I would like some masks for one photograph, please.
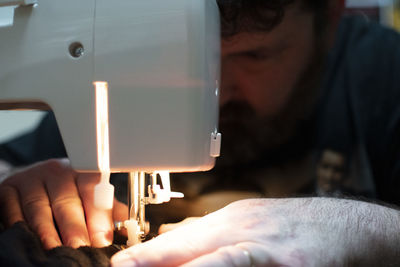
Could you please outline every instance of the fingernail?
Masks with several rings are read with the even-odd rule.
[[[96,238],[95,242],[92,243],[99,244],[99,247],[107,247],[111,245],[111,242],[108,240],[107,239],[105,236],[100,236]]]
[[[136,266],[136,262],[135,261],[130,255],[122,253],[118,254],[117,254],[111,258],[111,266],[114,267],[134,267]]]
[[[113,243],[103,234],[98,234],[93,237],[92,245],[93,245],[97,247],[104,247],[109,246]]]
[[[50,237],[47,238],[42,240],[42,242],[45,248],[49,250],[59,246],[61,246],[61,242],[58,240],[54,238]]]
[[[74,248],[78,248],[83,246],[87,246],[89,245],[88,242],[86,242],[83,240],[79,238],[75,238],[71,240],[70,244],[71,244],[70,246]]]

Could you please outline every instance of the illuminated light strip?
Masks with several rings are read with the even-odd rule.
[[[96,208],[108,210],[112,209],[114,197],[114,187],[109,183],[110,175],[109,141],[108,102],[108,83],[97,81],[94,82],[96,103],[96,126],[97,148],[97,153],[98,167],[101,173],[101,179],[94,189],[94,203]]]
[[[102,174],[101,179],[102,183],[106,178],[108,183],[110,171],[109,143],[109,128],[108,105],[108,83],[106,82],[96,81],[98,82],[94,82],[95,87],[96,101],[96,123],[97,145],[97,151],[98,167]]]

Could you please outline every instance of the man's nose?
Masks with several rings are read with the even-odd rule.
[[[326,176],[329,181],[332,181],[334,177],[334,172],[332,168],[328,168],[324,171],[326,171]]]

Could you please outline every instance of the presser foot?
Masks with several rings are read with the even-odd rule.
[[[146,236],[146,235],[149,231],[149,224],[147,221],[144,225],[144,229],[141,229],[140,225],[138,221],[134,219],[129,219],[131,220],[122,221],[118,221],[114,222],[114,231],[120,231],[124,229],[127,231],[127,241],[126,246],[129,247],[141,243],[145,240]]]

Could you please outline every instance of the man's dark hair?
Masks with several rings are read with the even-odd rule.
[[[221,15],[222,37],[230,37],[241,31],[253,32],[262,31],[270,31],[281,22],[284,16],[286,7],[296,1],[302,1],[305,8],[314,12],[315,16],[315,25],[317,31],[324,28],[325,13],[328,0],[217,0],[220,10]]]

